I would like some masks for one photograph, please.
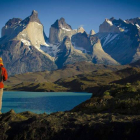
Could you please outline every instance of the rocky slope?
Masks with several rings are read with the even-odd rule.
[[[42,50],[41,51],[41,46],[43,46],[47,47],[44,37],[43,25],[40,22],[38,18],[38,13],[34,10],[31,15],[32,16],[30,16],[23,20],[19,19],[13,19],[9,20],[3,28],[2,31],[2,37],[0,40],[0,54],[3,59],[5,66],[8,70],[9,75],[34,71],[51,70],[56,69],[57,67],[54,62],[54,58],[49,55]]]
[[[82,33],[78,33],[74,35],[73,35],[71,40],[73,45],[74,45],[74,48],[82,51],[83,53],[88,54],[92,57],[92,62],[96,64],[100,64],[113,65],[118,65],[120,64],[116,61],[103,50],[99,39],[95,36],[94,35],[90,35],[90,37],[85,31]]]
[[[140,67],[140,60],[138,60],[130,64],[132,67]]]
[[[89,35],[93,35],[96,34],[94,30],[91,30],[89,34]]]
[[[49,42],[53,44],[60,43],[62,42],[65,37],[66,36],[70,37],[77,32],[77,30],[73,30],[70,25],[69,25],[66,23],[64,18],[60,18],[58,21],[57,19],[55,23],[51,25],[49,36]]]
[[[0,134],[1,140],[34,140],[38,139],[42,140],[46,139],[47,140],[59,140],[57,139],[66,140],[74,139],[81,140],[86,140],[84,139],[91,140],[93,139],[98,140],[102,140],[106,139],[111,140],[113,139],[116,140],[120,139],[121,140],[127,139],[125,140],[135,139],[139,137],[140,119],[140,115],[126,115],[102,113],[97,114],[93,113],[89,114],[85,114],[78,112],[61,112],[55,113],[48,115],[44,113],[39,115],[29,112],[25,112],[16,114],[13,110],[10,111],[4,114],[0,115]]]
[[[83,61],[91,61],[91,60],[90,56],[85,56],[87,55],[78,50],[74,49],[74,47],[72,46],[70,38],[67,36],[63,39],[63,41],[61,45],[60,45],[58,49],[59,49],[59,50],[56,57],[57,57],[56,59],[56,63],[58,67],[58,68],[62,68],[64,65],[73,63]]]
[[[99,29],[99,33],[96,34],[96,35],[101,41],[102,46],[105,52],[109,54],[110,56],[121,64],[128,64],[137,60],[140,59],[139,51],[140,33],[140,23],[139,25],[140,20],[139,18],[127,20],[120,20],[122,19],[117,20],[113,18],[109,19],[107,19],[100,25]]]
[[[90,39],[87,33],[84,31],[85,32],[80,32],[72,36],[71,41],[75,49],[81,50],[84,54],[85,53],[92,54],[92,50],[91,43]]]
[[[92,46],[92,62],[98,64],[114,65],[118,65],[120,64],[109,55],[104,51],[102,47],[99,39],[93,36],[91,36],[90,39],[92,43],[91,42]]]

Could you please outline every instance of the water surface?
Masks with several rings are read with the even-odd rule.
[[[2,111],[3,113],[7,112],[12,109],[17,113],[25,111],[31,111],[35,113],[42,113],[46,112],[47,113],[51,113],[59,111],[65,111],[69,110],[73,108],[82,102],[90,98],[92,94],[88,93],[84,93],[68,92],[32,92],[10,91],[5,91],[3,95],[3,100]]]

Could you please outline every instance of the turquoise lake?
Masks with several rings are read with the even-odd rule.
[[[70,110],[79,104],[85,101],[91,97],[93,95],[90,93],[86,93],[68,92],[32,92],[10,91],[5,91],[3,95],[2,109],[2,113],[8,112],[8,111],[12,109],[17,113],[25,111],[30,111],[38,114],[43,113],[45,112],[49,114],[54,112],[61,111],[66,111]]]

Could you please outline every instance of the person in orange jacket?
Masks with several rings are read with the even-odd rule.
[[[4,68],[3,61],[1,57],[0,58],[0,115],[1,113],[2,103],[2,99],[3,93],[4,83],[3,82],[7,80],[8,76],[6,68]]]

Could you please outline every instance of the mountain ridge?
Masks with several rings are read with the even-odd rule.
[[[136,18],[128,20],[117,20],[114,18],[106,19],[100,26],[99,33],[95,33],[92,29],[88,35],[83,27],[78,28],[73,30],[71,26],[67,24],[64,18],[61,18],[57,20],[51,25],[50,30],[49,38],[45,35],[44,28],[39,19],[37,11],[33,10],[30,16],[24,19],[16,18],[10,19],[5,25],[2,29],[2,38],[0,38],[0,56],[3,57],[4,63],[8,70],[9,75],[34,71],[53,70],[64,67],[65,65],[70,64],[81,61],[90,61],[97,64],[113,65],[128,64],[139,60],[140,56],[139,48],[140,34],[140,19]],[[64,41],[66,37],[69,38],[68,44]],[[15,66],[16,62],[17,62],[19,67]],[[69,51],[68,46],[72,47]],[[39,67],[35,65],[38,63]],[[33,60],[34,57],[36,61]]]

